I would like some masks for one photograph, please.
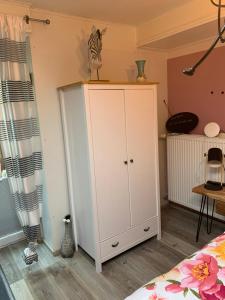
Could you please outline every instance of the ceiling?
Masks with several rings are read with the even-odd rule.
[[[213,42],[217,34],[217,21],[211,21],[211,22],[191,28],[191,29],[177,33],[178,34],[171,35],[168,37],[163,38],[156,41],[152,41],[152,42],[145,45],[145,47],[164,50],[177,48],[187,44],[194,43],[203,40],[205,40],[212,37],[212,42]]]
[[[30,3],[32,8],[37,8],[49,10],[77,16],[111,22],[115,22],[125,24],[134,25],[138,25],[165,13],[167,11],[173,9],[193,0],[27,0],[26,2]],[[24,0],[21,1],[24,3]],[[16,1],[20,2],[20,0]]]
[[[169,11],[193,1],[194,0],[4,0],[10,2],[14,1],[18,3],[28,4],[32,8],[47,10],[91,19],[101,20],[107,22],[112,22],[137,26],[160,16]],[[188,30],[154,41],[149,42],[142,46],[152,49],[170,50],[178,48],[188,44],[214,37],[217,31],[217,25],[216,21],[212,21],[199,26],[196,26]]]

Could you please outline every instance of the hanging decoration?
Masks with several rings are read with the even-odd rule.
[[[218,21],[217,19],[218,27],[218,34],[216,38],[212,44],[209,48],[199,60],[196,64],[191,67],[185,68],[183,71],[184,74],[190,76],[194,75],[195,72],[198,67],[209,55],[215,47],[220,40],[221,44],[225,42],[225,37],[224,39],[223,34],[225,31],[225,25],[223,26],[221,26],[221,9],[224,8],[225,8],[225,4],[222,4],[222,1],[220,0],[217,2],[214,0],[210,0],[212,4],[218,8]]]

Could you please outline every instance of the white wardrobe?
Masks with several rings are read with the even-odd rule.
[[[157,85],[153,83],[136,84],[126,83],[103,83],[79,82],[59,88],[61,112],[65,146],[68,181],[68,186],[76,243],[95,259],[97,272],[102,271],[102,263],[137,244],[157,234],[160,239],[160,213],[158,163],[157,105]]]

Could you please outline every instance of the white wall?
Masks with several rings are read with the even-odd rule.
[[[46,193],[43,216],[45,240],[51,250],[55,251],[60,248],[60,243],[63,233],[63,225],[62,220],[63,216],[69,212],[64,150],[58,96],[56,88],[61,85],[89,78],[87,70],[87,41],[93,24],[100,28],[107,26],[107,30],[106,34],[103,38],[103,49],[102,53],[103,61],[103,66],[100,72],[101,79],[120,80],[135,80],[136,76],[136,71],[135,60],[143,58],[147,60],[146,67],[146,74],[149,80],[160,82],[158,91],[159,115],[159,124],[160,134],[164,129],[164,124],[167,117],[167,112],[163,104],[163,99],[167,97],[166,58],[165,54],[136,49],[136,28],[117,24],[107,24],[93,20],[77,18],[38,10],[30,10],[31,16],[39,18],[51,18],[51,25],[47,26],[39,23],[32,23],[32,31],[30,36],[34,75],[40,124],[46,180]],[[29,11],[27,7],[8,6],[0,4],[0,13],[7,13],[23,15]],[[166,187],[164,161],[165,153],[164,145],[160,143],[161,163],[161,180],[162,194],[166,194]]]
[[[42,138],[45,168],[48,197],[48,211],[44,217],[49,232],[45,231],[45,237],[51,249],[55,250],[59,249],[63,226],[61,219],[69,210],[63,141],[60,118],[60,112],[56,87],[68,83],[78,81],[84,79],[89,79],[89,75],[87,71],[87,41],[93,24],[100,28],[108,27],[106,34],[103,38],[103,49],[102,53],[103,61],[103,66],[100,72],[101,79],[120,80],[135,80],[136,72],[135,59],[145,58],[147,60],[146,67],[146,72],[148,79],[160,82],[158,94],[159,94],[159,123],[160,133],[164,130],[163,126],[167,113],[162,101],[167,97],[166,64],[166,59],[165,54],[152,52],[141,50],[136,50],[136,31],[134,27],[126,26],[115,24],[105,24],[101,22],[88,20],[57,14],[51,14],[44,11],[31,10],[32,17],[43,18],[47,17],[51,19],[51,25],[46,26],[36,23],[32,23],[31,45],[38,106]],[[163,165],[164,159],[163,151],[161,148],[162,193],[166,194],[165,170]]]

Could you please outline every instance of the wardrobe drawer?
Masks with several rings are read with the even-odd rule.
[[[149,220],[142,224],[132,228],[128,230],[128,231],[117,236],[100,243],[101,255],[102,261],[104,261],[128,249],[145,240],[156,234],[157,234],[157,219],[156,217]]]
[[[105,241],[100,244],[101,254],[101,258],[104,258],[109,256],[112,257],[123,251],[122,249],[123,249],[129,244],[130,240],[130,238],[129,231],[122,234]]]
[[[144,240],[146,236],[146,239],[150,237],[151,236],[155,235],[157,232],[157,218],[155,217],[151,219],[142,224],[135,227],[131,229],[131,233],[130,231],[131,236],[131,240],[138,240],[142,239]]]

